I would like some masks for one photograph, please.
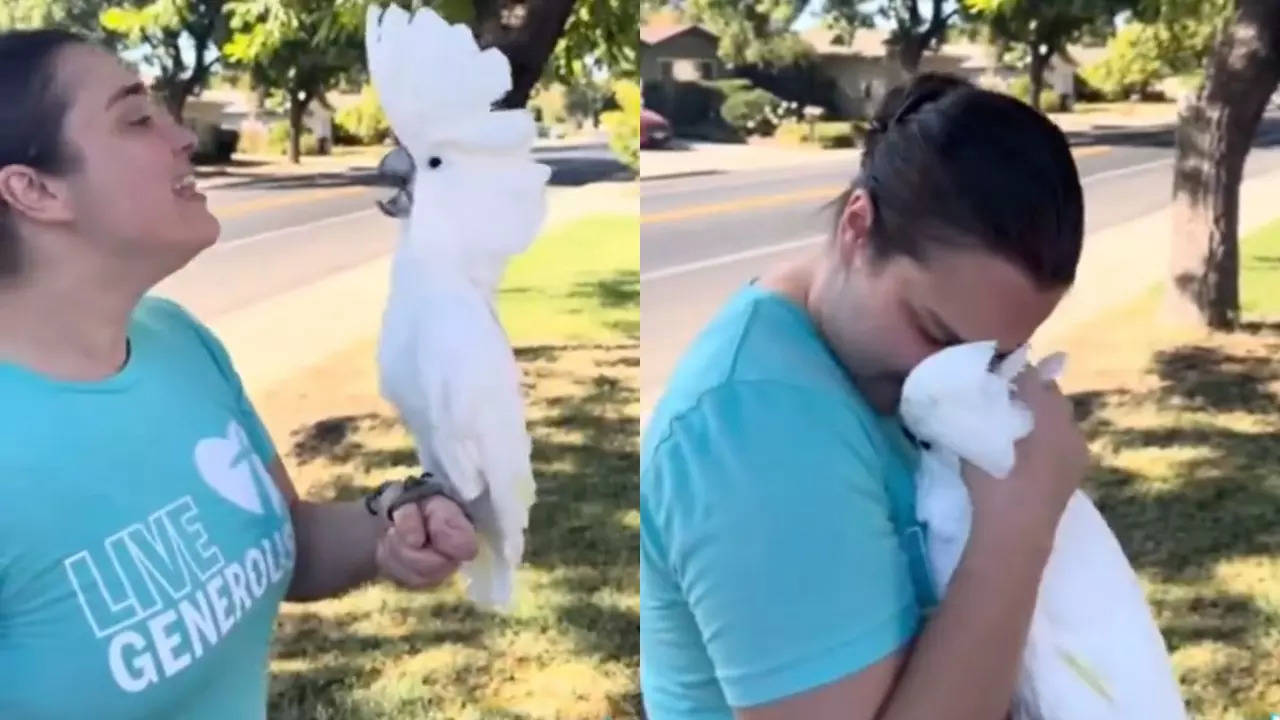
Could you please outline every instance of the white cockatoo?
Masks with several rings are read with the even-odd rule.
[[[1071,497],[1057,528],[1052,550],[1041,579],[1013,704],[1014,720],[1180,720],[1187,715],[1164,640],[1155,623],[1137,577],[1109,526],[1085,493],[1079,489]],[[953,346],[928,357],[913,370],[904,384],[899,412],[906,427],[922,444],[921,463],[917,473],[917,519],[925,525],[929,563],[938,597],[943,596],[961,557],[970,529],[972,507],[961,473],[961,458],[997,478],[1008,478],[1015,462],[1015,442],[1030,433],[1035,421],[1029,409],[1015,397],[1013,380],[1027,365],[1027,347],[1019,349],[993,368],[995,342],[976,342]],[[1061,371],[1066,357],[1057,353],[1034,368],[1044,379],[1054,379]]]
[[[381,392],[397,409],[414,440],[422,466],[462,500],[478,531],[478,557],[462,568],[471,600],[488,609],[508,610],[514,602],[515,572],[522,559],[529,513],[536,496],[519,367],[494,307],[494,295],[509,260],[532,244],[544,221],[549,167],[533,162],[530,150],[536,134],[534,120],[526,110],[493,110],[493,105],[511,89],[511,71],[507,58],[497,49],[480,50],[466,25],[450,25],[428,8],[411,14],[394,5],[368,8],[365,44],[372,81],[400,147],[383,160],[381,173],[401,180],[401,192],[389,203],[379,203],[386,213],[404,219],[394,258],[378,353]]]

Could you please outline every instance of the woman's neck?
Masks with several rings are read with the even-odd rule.
[[[17,364],[44,375],[67,381],[95,381],[111,377],[124,366],[128,356],[128,328],[130,317],[144,291],[136,290],[124,284],[113,286],[105,282],[105,274],[94,277],[42,278],[41,283],[20,280],[0,281],[0,362]]]
[[[819,257],[813,256],[777,267],[759,277],[758,284],[787,298],[812,315],[810,298],[818,269]]]

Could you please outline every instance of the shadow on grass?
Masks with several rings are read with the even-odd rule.
[[[1247,355],[1229,352],[1214,347],[1194,345],[1181,347],[1157,353],[1154,359],[1155,371],[1165,384],[1161,391],[1161,400],[1167,405],[1217,412],[1234,412],[1267,413],[1280,408],[1280,399],[1272,387],[1280,377],[1280,366],[1273,355]]]
[[[603,665],[620,665],[638,670],[638,613],[633,609],[638,590],[638,343],[587,345],[546,345],[516,350],[525,377],[538,497],[531,514],[524,565],[546,574],[543,594],[536,601],[547,609],[534,617],[508,618],[475,610],[467,602],[396,595],[377,612],[397,633],[368,633],[356,623],[364,614],[342,613],[332,617],[296,612],[282,616],[274,658],[288,663],[331,652],[334,662],[313,662],[316,671],[282,671],[273,692],[273,707],[301,708],[292,717],[301,717],[327,694],[329,703],[356,703],[380,666],[400,662],[422,650],[446,642],[482,648],[492,662],[504,663],[501,650],[486,643],[511,633],[526,633],[530,643],[541,635],[559,636],[576,654]],[[406,472],[417,472],[416,452],[395,420],[376,412],[329,417],[293,432],[293,456],[300,462],[322,463],[325,478],[312,485],[309,496],[318,499],[358,497],[373,480],[360,477],[365,468],[404,467]],[[608,697],[621,711],[615,717],[639,717],[639,701],[633,687],[622,686]],[[464,696],[467,690],[454,688],[439,695]],[[510,671],[511,665],[499,664],[496,672]],[[433,690],[413,697],[435,698]],[[484,717],[527,717],[488,713]],[[363,711],[352,704],[352,717]]]
[[[638,305],[640,294],[639,270],[621,270],[609,277],[593,281],[585,281],[576,283],[569,293],[570,298],[585,298],[593,301],[604,308],[634,307]]]
[[[1071,399],[1085,435],[1128,457],[1127,462],[1098,462],[1086,479],[1086,489],[1108,521],[1134,567],[1158,583],[1150,597],[1170,649],[1216,642],[1253,656],[1268,653],[1265,637],[1278,620],[1275,611],[1261,605],[1257,598],[1221,587],[1217,574],[1223,561],[1280,555],[1280,378],[1280,368],[1274,359],[1280,348],[1280,335],[1274,326],[1258,326],[1214,342],[1174,347],[1154,353],[1146,371],[1160,382],[1153,390],[1139,391],[1124,389],[1075,393]],[[1226,689],[1199,689],[1190,693],[1197,703],[1232,699]]]

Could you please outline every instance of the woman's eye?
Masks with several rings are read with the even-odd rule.
[[[148,115],[149,116],[144,116],[128,124],[132,126],[141,127],[145,127],[151,124],[152,120],[152,116]]]
[[[437,169],[443,164],[443,160],[438,156],[433,156],[428,159],[428,167],[432,169]]]

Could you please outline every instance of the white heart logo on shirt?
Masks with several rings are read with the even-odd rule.
[[[258,486],[260,480],[277,514],[283,513],[283,500],[257,454],[253,450],[245,431],[235,420],[228,423],[226,436],[206,438],[199,441],[195,448],[195,462],[200,475],[208,485],[223,497],[245,510],[257,514],[262,514],[264,510]]]

